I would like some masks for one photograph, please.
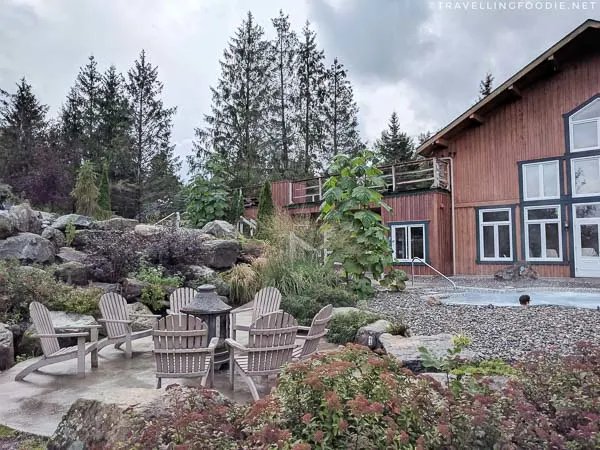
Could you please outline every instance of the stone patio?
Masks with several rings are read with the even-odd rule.
[[[27,360],[0,374],[0,423],[18,430],[45,436],[49,436],[54,432],[62,417],[66,413],[73,402],[80,398],[105,401],[111,403],[130,405],[157,396],[160,391],[155,388],[154,364],[152,338],[148,337],[133,342],[134,355],[131,360],[126,359],[123,352],[109,345],[99,352],[99,368],[90,370],[90,355],[86,359],[86,378],[76,378],[76,359],[47,366],[29,375],[21,382],[14,381],[15,375],[34,360]],[[231,391],[228,381],[228,371],[215,372],[215,388],[234,401],[242,403],[253,401],[250,392],[245,382],[238,376],[235,380],[235,390]],[[266,395],[275,384],[275,379],[264,380],[256,376],[255,381],[261,395]],[[200,379],[163,379],[163,389],[170,384],[178,383],[184,385],[200,385]],[[251,321],[250,313],[241,313],[238,317],[238,323],[247,324]],[[247,343],[247,333],[238,332],[238,340],[243,343]]]

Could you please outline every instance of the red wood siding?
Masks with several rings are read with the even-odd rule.
[[[417,194],[408,194],[384,198],[385,202],[392,208],[392,212],[383,211],[382,216],[384,223],[397,222],[428,221],[428,231],[429,263],[444,274],[452,274],[452,244],[451,221],[451,204],[450,195],[445,192],[436,191]],[[434,274],[427,266],[415,266],[415,274]],[[400,267],[409,272],[412,267],[408,264]]]
[[[454,155],[457,252],[457,274],[491,274],[503,265],[476,265],[476,207],[492,205],[515,205],[519,203],[519,187],[518,162],[565,155],[565,135],[563,115],[600,92],[600,53],[581,58],[578,62],[564,67],[554,75],[521,91],[522,98],[495,110],[486,116],[483,124],[465,131],[450,142],[447,149],[437,152],[436,156]],[[543,276],[570,276],[569,266],[559,265],[536,265],[536,270]],[[517,207],[515,222],[517,229],[517,255],[521,259],[520,212]],[[563,244],[563,250],[568,255],[568,239]]]

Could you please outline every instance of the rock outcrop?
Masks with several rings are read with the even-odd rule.
[[[54,245],[48,240],[43,238],[39,235],[31,233],[22,233],[8,238],[0,242],[0,259],[16,259],[22,262],[31,263],[51,263],[54,261],[55,251]]]
[[[144,316],[148,316],[153,314],[149,307],[140,302],[136,302],[127,304],[127,311],[131,320],[133,320],[132,327],[133,331],[139,331],[151,328],[155,325],[156,319],[149,317],[142,317]]]
[[[358,344],[366,346],[373,350],[382,348],[382,344],[379,338],[383,334],[387,332],[391,324],[389,321],[381,319],[373,323],[360,328],[357,333],[355,341]]]
[[[92,218],[85,216],[77,214],[67,214],[59,217],[53,222],[51,226],[60,230],[64,231],[69,223],[72,223],[76,229],[82,229],[91,227],[94,222]]]
[[[221,220],[215,220],[205,224],[201,231],[201,232],[209,234],[218,238],[224,238],[235,239],[238,233],[233,225],[228,222]]]
[[[0,210],[0,239],[5,239],[13,235],[16,231],[14,218],[9,212],[4,210]]]
[[[6,370],[12,366],[14,362],[14,352],[13,333],[6,324],[0,323],[0,371]]]
[[[42,230],[42,217],[40,213],[32,209],[28,203],[24,203],[22,204],[11,207],[9,212],[14,218],[15,229],[22,233],[30,233],[41,234]]]
[[[215,269],[227,269],[232,267],[236,262],[241,249],[240,243],[235,240],[224,240],[216,239],[208,241],[202,243],[201,250],[203,252],[202,256],[203,264]]]
[[[107,220],[99,221],[95,222],[92,226],[92,228],[100,230],[109,231],[125,231],[134,230],[137,225],[139,225],[138,221],[134,219],[128,219],[120,217],[116,217]]]
[[[536,270],[529,263],[521,261],[516,263],[513,265],[499,270],[493,275],[496,280],[506,281],[527,280],[534,280],[538,278],[538,274]]]
[[[86,265],[80,262],[74,261],[69,261],[61,264],[56,267],[54,273],[56,278],[68,284],[72,284],[80,286],[84,286],[88,285],[89,278],[88,277],[88,269]]]
[[[55,228],[50,227],[46,227],[41,233],[41,237],[47,239],[52,242],[54,246],[57,251],[62,247],[66,246],[66,238],[63,232]]]
[[[429,336],[423,336],[419,335],[410,337],[394,336],[388,333],[383,333],[378,337],[386,353],[395,357],[402,362],[403,366],[416,373],[424,372],[426,369],[423,365],[422,355],[418,348],[424,347],[437,357],[444,357],[448,355],[447,350],[454,347],[451,334],[441,334]],[[474,353],[468,350],[463,350],[459,357],[469,360],[474,358]]]
[[[61,247],[59,251],[56,255],[57,260],[64,263],[69,262],[78,262],[83,263],[88,256],[86,253],[76,250],[70,247]]]

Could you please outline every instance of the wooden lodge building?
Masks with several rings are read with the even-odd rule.
[[[394,209],[391,213],[382,212],[383,221],[391,228],[391,245],[397,264],[409,266],[413,257],[422,258],[445,275],[489,275],[515,261],[528,261],[543,277],[600,277],[600,21],[588,20],[581,25],[421,145],[417,151],[422,158],[414,162],[382,167],[387,184],[384,200]],[[318,215],[323,179],[273,182],[272,187],[275,204],[293,214]],[[427,266],[419,265],[419,274],[431,274]],[[256,215],[256,207],[246,209],[248,218]]]

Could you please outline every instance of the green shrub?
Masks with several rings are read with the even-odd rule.
[[[74,225],[72,220],[69,220],[66,226],[65,231],[65,243],[67,247],[71,247],[76,235],[76,229]]]
[[[260,275],[250,264],[239,264],[223,274],[223,279],[230,285],[229,293],[230,293],[229,297],[232,305],[241,305],[250,302],[258,291],[262,286],[262,280]]]
[[[179,274],[169,276],[165,274],[165,269],[161,266],[150,266],[144,259],[140,263],[140,268],[137,273],[130,275],[136,279],[149,284],[143,289],[140,301],[150,308],[154,313],[164,308],[164,302],[166,295],[165,287],[181,287],[185,279]]]
[[[383,318],[381,315],[365,311],[350,311],[348,312],[335,314],[332,319],[329,325],[329,332],[327,336],[327,340],[332,343],[343,344],[354,342],[357,333],[360,328]]]
[[[78,287],[70,287],[61,283],[56,295],[51,298],[48,303],[49,309],[70,312],[74,313],[91,315],[96,318],[100,317],[99,305],[99,301],[104,292],[102,289],[93,287],[86,288]]]
[[[165,304],[164,303],[166,297],[166,293],[162,286],[157,284],[152,284],[142,289],[140,300],[141,304],[142,303],[149,307],[154,313],[164,308]]]
[[[519,373],[515,368],[503,361],[498,359],[492,359],[490,360],[485,360],[468,364],[460,365],[458,368],[452,369],[450,373],[460,376],[469,375],[473,376],[475,375],[492,376],[494,375],[514,377]]]
[[[409,329],[407,325],[403,322],[393,322],[387,327],[386,332],[392,335],[399,336],[403,336],[408,337],[409,335]]]

